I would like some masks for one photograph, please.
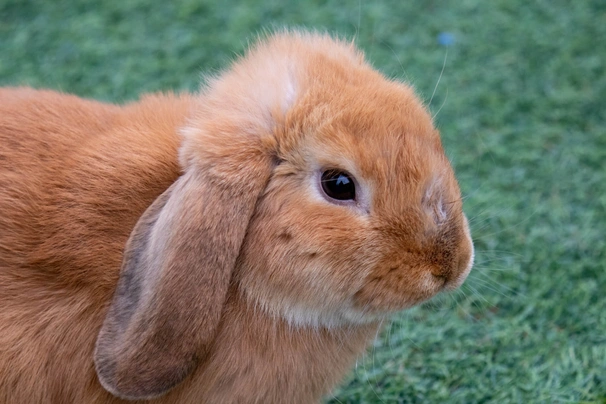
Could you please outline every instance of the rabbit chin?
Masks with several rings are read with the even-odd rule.
[[[257,302],[256,306],[271,317],[286,321],[291,327],[314,328],[324,328],[331,329],[355,325],[359,325],[382,321],[388,318],[390,313],[381,314],[373,313],[366,313],[353,307],[348,307],[331,310],[327,308],[323,309],[308,307],[303,304],[284,302]]]
[[[246,300],[252,303],[255,307],[276,320],[284,320],[292,327],[315,328],[325,328],[330,329],[360,325],[385,321],[398,312],[410,308],[434,295],[419,297],[405,299],[394,296],[389,308],[384,310],[367,307],[356,307],[352,298],[336,307],[313,307],[302,302],[293,302],[286,299],[261,299],[247,295]]]

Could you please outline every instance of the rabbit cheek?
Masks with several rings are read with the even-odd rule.
[[[363,285],[363,281],[377,261],[373,252],[378,249],[369,246],[363,231],[352,232],[351,228],[354,217],[348,213],[338,220],[326,212],[325,202],[318,203],[314,198],[302,197],[299,192],[290,191],[300,189],[288,180],[276,179],[269,187],[268,195],[258,203],[257,210],[249,225],[247,237],[244,242],[235,275],[241,291],[248,301],[274,316],[283,318],[292,324],[335,326],[348,322],[359,317],[357,313],[350,312],[352,295]],[[333,209],[337,212],[344,210],[339,207]]]
[[[353,250],[343,262],[335,263],[330,253],[315,247],[314,241],[308,240],[291,226],[290,231],[278,228],[264,241],[262,231],[253,223],[249,231],[250,242],[245,244],[238,269],[237,279],[244,294],[248,300],[272,315],[284,318],[290,323],[298,325],[318,325],[335,326],[344,322],[350,317],[346,311],[350,305],[349,300],[354,292],[361,286],[361,279],[364,279],[363,266],[357,265],[358,258]]]

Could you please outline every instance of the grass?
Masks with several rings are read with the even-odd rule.
[[[118,102],[133,99],[145,91],[196,89],[200,72],[220,69],[245,48],[247,41],[264,28],[298,25],[354,36],[375,66],[391,76],[410,81],[429,103],[444,65],[444,70],[430,105],[443,135],[444,144],[460,178],[477,251],[477,266],[459,293],[445,296],[398,316],[327,402],[338,403],[606,403],[606,3],[601,0],[569,1],[467,0],[458,2],[377,0],[373,1],[231,1],[181,0],[167,3],[148,0],[68,1],[0,0],[0,85],[22,84],[59,89],[88,97]],[[452,43],[439,44],[447,32]]]

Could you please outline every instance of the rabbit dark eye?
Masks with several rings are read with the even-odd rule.
[[[322,173],[321,180],[322,189],[327,196],[333,199],[342,201],[355,199],[355,185],[351,176],[343,171],[333,170],[327,170]]]

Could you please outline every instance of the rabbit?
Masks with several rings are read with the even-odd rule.
[[[257,41],[227,71],[208,79],[198,94],[151,94],[124,105],[113,105],[47,90],[4,88],[0,93],[0,403],[118,403],[148,400],[159,403],[318,403],[345,375],[391,315],[462,284],[473,265],[473,247],[457,181],[430,116],[410,85],[389,79],[371,67],[353,43],[321,33],[282,30]]]

